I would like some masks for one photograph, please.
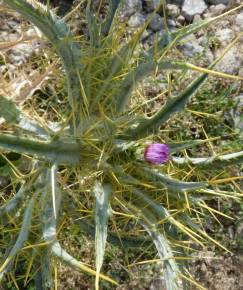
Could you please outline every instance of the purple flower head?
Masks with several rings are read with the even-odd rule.
[[[144,156],[145,160],[152,164],[162,164],[169,160],[170,149],[168,145],[159,143],[149,144],[145,149]]]

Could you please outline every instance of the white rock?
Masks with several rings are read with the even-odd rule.
[[[142,10],[142,1],[140,0],[124,0],[121,12],[122,16],[128,17],[132,15],[137,12],[141,12]]]
[[[210,11],[212,16],[216,16],[222,14],[226,9],[227,8],[226,5],[222,4],[217,4],[219,5],[213,5],[209,7],[209,11]]]
[[[12,48],[9,52],[8,59],[9,57],[10,63],[11,63],[17,66],[20,66],[27,62],[27,61],[34,53],[38,51],[39,45],[37,44],[32,44],[34,45],[24,43],[20,43],[15,46],[13,50]]]
[[[181,25],[183,25],[185,22],[185,17],[183,15],[179,15],[176,20],[177,20],[177,23]]]
[[[192,34],[182,39],[181,44],[180,43],[179,48],[185,56],[192,57],[196,55],[196,54],[200,54],[204,52],[204,48],[200,45],[199,44],[197,39],[194,34]]]
[[[199,15],[203,13],[207,8],[207,6],[203,0],[185,0],[183,5],[182,8],[182,12],[185,17],[188,21],[191,21],[195,15],[199,14]]]
[[[198,22],[202,20],[201,16],[198,14],[196,15],[195,15],[193,19],[193,23]]]
[[[168,4],[167,7],[167,12],[169,16],[176,17],[180,15],[180,10],[178,6],[173,4]]]
[[[155,14],[148,26],[150,29],[156,32],[163,29],[164,25],[164,23],[163,19],[159,14]]]
[[[231,42],[231,40],[234,38],[235,34],[234,36],[234,31],[228,28],[226,28],[216,31],[215,35],[219,41],[222,46],[223,47],[224,47]]]
[[[132,28],[136,28],[140,27],[145,23],[146,19],[146,17],[142,14],[138,12],[136,13],[130,17],[129,22],[128,20],[128,25]]]
[[[241,13],[237,15],[235,19],[235,24],[241,29],[239,30],[243,30],[243,12],[241,12]]]
[[[231,74],[238,74],[239,70],[242,66],[243,62],[243,47],[239,45],[231,48],[226,54],[220,62],[216,67],[216,70]],[[222,50],[218,50],[216,53],[216,58],[222,55],[222,53],[224,49],[222,47]]]

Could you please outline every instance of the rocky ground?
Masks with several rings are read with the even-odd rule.
[[[39,32],[34,28],[24,24],[16,14],[1,13],[1,0],[0,3],[0,76],[1,84],[0,93],[6,93],[17,96],[21,95],[23,100],[33,94],[33,82],[36,78],[36,72],[25,67],[26,63],[43,49],[41,42],[35,39]],[[169,0],[166,6],[166,12],[162,8],[157,11],[143,36],[143,45],[151,45],[156,35],[162,35],[165,30],[165,19],[170,30],[174,30],[188,24],[219,15],[242,3],[242,0]],[[231,250],[235,250],[236,254],[220,254],[214,249],[208,249],[200,253],[201,258],[207,256],[208,258],[195,261],[192,268],[195,278],[208,290],[243,290],[243,248],[233,245]],[[191,60],[203,58],[206,63],[210,63],[221,54],[226,46],[238,35],[243,32],[243,9],[238,11],[217,22],[217,25],[213,25],[184,39],[178,49],[185,59]],[[122,21],[127,21],[129,30],[133,31],[142,26],[146,20],[156,8],[161,0],[125,0],[120,16]],[[243,39],[241,38],[229,51],[218,66],[218,70],[228,73],[243,76]],[[143,277],[143,273],[150,271],[143,267],[134,269],[134,278],[132,282],[124,283],[124,287],[119,289],[144,289],[156,290],[163,289],[163,283],[156,278],[147,279],[144,285],[138,285]],[[229,248],[234,241],[243,239],[243,229],[242,222],[223,225],[220,234],[225,235]],[[236,98],[239,106],[231,113],[235,123],[236,130],[243,130],[242,114],[243,110],[243,87],[239,87],[239,94]],[[59,12],[61,16],[71,8],[72,0],[53,0],[53,4],[60,7]],[[7,72],[13,84],[11,88],[4,86],[3,75]],[[151,86],[151,81],[148,86],[149,93],[155,95],[160,89],[157,81],[156,86]],[[6,179],[0,176],[0,187],[6,187]],[[49,76],[44,76],[35,87],[35,90],[42,86],[42,82]],[[15,73],[21,67],[25,68],[25,73],[21,75]],[[235,213],[243,210],[238,208]]]

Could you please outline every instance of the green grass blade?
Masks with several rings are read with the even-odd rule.
[[[29,138],[21,138],[21,137],[4,134],[0,134],[0,149],[6,150],[13,151],[17,153],[29,154],[36,157],[40,159],[45,159],[50,161],[54,163],[63,164],[79,164],[80,160],[80,145],[77,143],[65,143],[57,141],[50,142],[46,142],[28,139]]]
[[[99,288],[99,277],[101,268],[103,263],[106,243],[107,239],[107,230],[109,214],[109,203],[111,191],[112,189],[110,184],[104,184],[103,186],[100,184],[96,184],[96,185],[94,189],[94,195],[96,200],[95,219],[95,224],[96,228],[95,237],[96,260],[96,282],[95,284],[96,290],[100,289]]]

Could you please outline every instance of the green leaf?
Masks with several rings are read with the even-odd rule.
[[[152,213],[144,208],[137,207],[133,205],[129,205],[129,212],[126,207],[126,209],[128,212],[133,214],[138,217],[138,221],[142,226],[146,230],[150,236],[156,248],[162,263],[164,270],[163,278],[165,278],[166,286],[166,290],[175,290],[179,289],[179,276],[180,272],[178,267],[174,259],[173,252],[169,244],[169,242],[161,232],[157,225],[158,221]]]
[[[0,134],[0,148],[6,150],[13,151],[19,153],[29,154],[40,159],[45,159],[54,163],[63,164],[79,164],[81,156],[80,147],[79,143],[66,143],[58,141],[48,142],[33,140],[5,134]]]
[[[138,126],[134,129],[129,130],[124,134],[124,138],[134,140],[148,136],[148,135],[157,133],[161,124],[165,123],[174,114],[182,110],[185,106],[189,98],[197,92],[200,87],[204,82],[207,78],[208,74],[204,74],[198,78],[194,81],[180,94],[176,97],[172,97],[168,99],[166,103],[155,115],[148,119],[143,119]]]
[[[143,167],[137,170],[138,174],[139,174],[150,181],[154,183],[159,183],[163,185],[170,190],[178,192],[183,192],[194,191],[198,189],[203,188],[207,186],[207,183],[203,182],[186,182],[180,181],[176,179],[173,179],[161,173],[154,169],[150,169],[145,167]]]
[[[208,141],[206,140],[189,140],[191,141],[187,141],[175,143],[167,143],[167,145],[168,145],[170,149],[170,153],[180,152],[181,151],[188,148],[192,148],[205,143],[206,142]]]
[[[99,47],[101,39],[100,38],[100,25],[98,25],[96,18],[94,14],[91,10],[90,5],[90,3],[89,3],[86,8],[86,16],[88,29],[90,40],[91,47],[94,48]]]
[[[102,186],[101,184],[97,183],[94,189],[94,195],[96,200],[95,219],[95,224],[96,228],[95,237],[96,260],[96,289],[98,290],[99,288],[99,277],[104,258],[105,248],[107,237],[107,230],[109,214],[109,204],[110,196],[112,189],[111,185],[109,184],[105,184]]]
[[[18,123],[19,118],[20,114],[20,112],[19,110],[13,102],[5,97],[4,97],[0,95],[0,109],[1,107],[0,117],[2,117],[4,118],[6,122],[11,123]]]
[[[144,214],[143,215],[144,220],[145,218],[146,223],[142,223],[143,226],[145,230],[149,233],[158,252],[159,256],[161,260],[164,264],[165,271],[164,272],[164,277],[166,285],[166,289],[169,290],[173,290],[180,289],[179,284],[179,274],[180,272],[178,267],[174,259],[173,251],[172,250],[167,239],[165,237],[155,226],[155,221],[149,217],[146,210],[143,210]]]
[[[209,157],[194,158],[186,157],[171,157],[172,161],[178,164],[179,165],[197,165],[197,167],[203,167],[215,169],[217,167],[223,167],[231,165],[243,163],[243,151],[238,151],[240,152],[236,152],[228,154]]]
[[[116,103],[116,107],[118,112],[122,112],[125,108],[125,106],[127,103],[132,92],[141,80],[153,73],[157,69],[159,70],[157,71],[166,70],[172,70],[185,69],[184,63],[174,63],[174,62],[170,60],[165,60],[167,61],[162,61],[158,63],[154,61],[149,62],[141,64],[135,69],[134,69],[130,72],[128,74],[121,84],[119,88],[118,87],[118,92],[114,95],[114,99]]]
[[[68,94],[69,102],[71,109],[75,112],[76,116],[76,123],[80,123],[79,122],[80,113],[83,102],[80,87],[79,72],[81,68],[81,64],[80,59],[82,55],[81,50],[79,46],[73,39],[73,37],[63,19],[59,19],[54,13],[49,10],[43,5],[35,1],[31,1],[30,0],[31,4],[25,0],[4,0],[4,4],[5,3],[18,12],[23,15],[25,19],[31,22],[39,28],[42,32],[49,40],[53,45],[62,60],[67,77],[68,89]]]
[[[28,238],[29,233],[31,224],[32,213],[35,205],[36,200],[40,192],[38,191],[37,190],[29,202],[24,214],[23,222],[17,239],[13,247],[9,253],[7,258],[0,268],[0,281],[3,277],[4,273],[6,273],[11,266],[12,263],[17,254],[21,249]]]

